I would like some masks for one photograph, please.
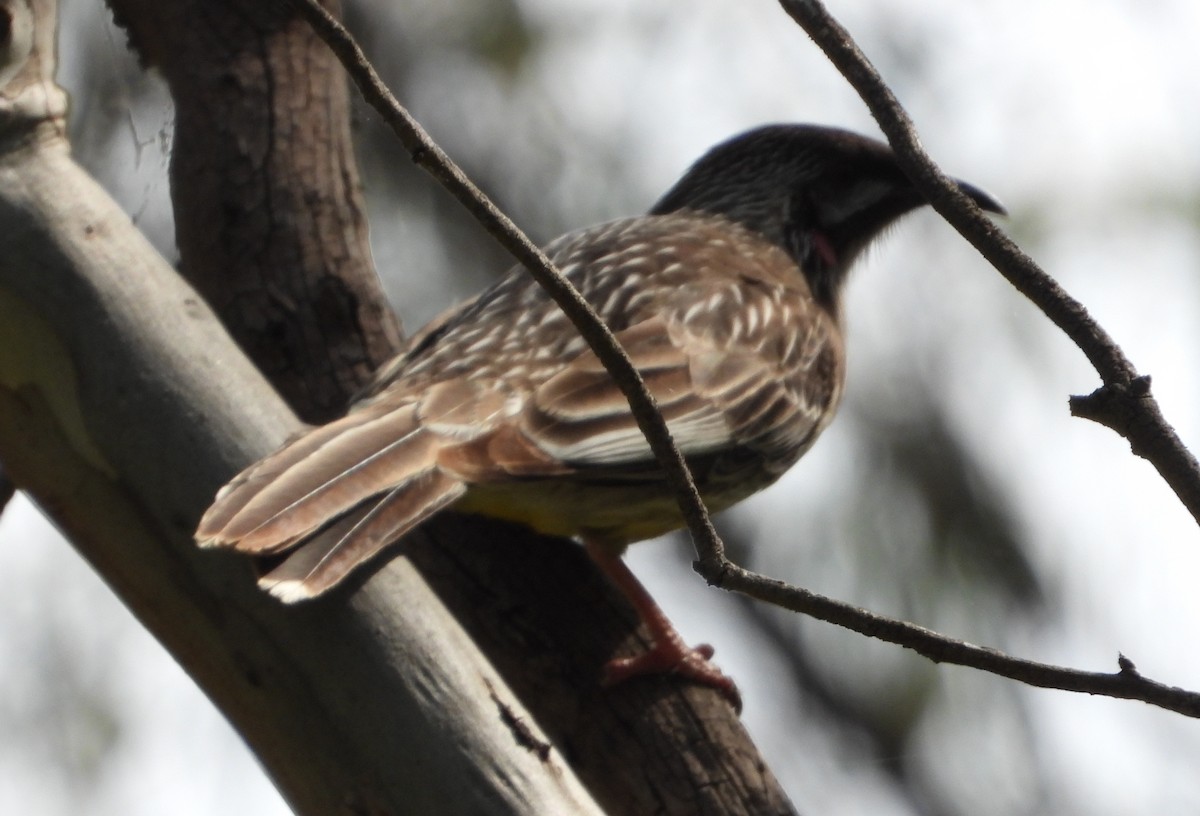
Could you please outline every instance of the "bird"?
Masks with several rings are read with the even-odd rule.
[[[652,645],[638,656],[610,660],[601,676],[609,685],[644,674],[673,673],[717,689],[738,705],[736,684],[711,662],[712,646],[689,647],[621,557],[628,545],[683,527],[681,512],[623,394],[595,354],[544,290],[518,264],[486,291],[446,312],[415,334],[404,351],[381,367],[345,416],[302,432],[223,486],[195,532],[201,547],[230,548],[267,561],[258,584],[286,603],[322,596],[430,517],[447,510],[520,522],[542,533],[577,538],[646,624]],[[832,420],[842,396],[845,371],[842,292],[849,271],[866,248],[901,216],[927,203],[884,142],[841,129],[809,123],[760,126],[718,144],[696,161],[647,213],[568,233],[544,246],[545,253],[594,308],[641,374],[711,513],[723,510],[771,484],[801,458]],[[978,187],[956,180],[958,189],[985,211],[1004,214],[1002,204]]]

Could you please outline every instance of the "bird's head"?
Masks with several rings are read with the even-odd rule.
[[[762,234],[788,252],[805,272],[815,296],[833,306],[846,273],[859,253],[889,225],[904,214],[927,202],[900,168],[891,149],[882,142],[840,129],[809,125],[770,125],[751,130],[716,146],[696,162],[651,210],[651,214],[664,214],[684,210],[722,216]],[[959,188],[987,212],[1004,213],[1003,207],[985,191],[959,180]]]

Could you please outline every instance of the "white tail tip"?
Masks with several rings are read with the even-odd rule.
[[[311,599],[315,596],[307,586],[300,580],[288,579],[271,581],[265,578],[259,580],[259,586],[283,602],[290,604]]]

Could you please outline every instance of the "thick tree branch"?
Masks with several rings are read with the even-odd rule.
[[[215,310],[231,334],[301,418],[317,424],[343,415],[348,400],[401,345],[399,324],[370,265],[367,225],[349,121],[349,90],[328,50],[287,6],[276,3],[175,2],[167,4],[146,0],[111,0],[142,60],[163,73],[175,104],[175,126],[170,165],[171,188],[181,272]]]
[[[802,27],[861,96],[888,139],[905,171],[928,197],[933,207],[973,245],[1015,288],[1028,298],[1083,351],[1105,384],[1094,395],[1071,399],[1072,414],[1099,422],[1127,438],[1134,452],[1151,463],[1193,516],[1200,524],[1200,464],[1179,438],[1150,394],[1148,378],[1139,384],[1137,371],[1122,350],[1079,302],[1069,295],[966,197],[924,151],[912,121],[849,34],[817,0],[779,0],[782,7]]]
[[[18,485],[28,492],[149,630],[159,638],[243,734],[297,813],[599,813],[559,754],[530,750],[530,742],[547,742],[529,716],[408,564],[400,560],[347,602],[288,611],[257,590],[243,560],[198,552],[191,539],[193,525],[215,488],[236,467],[273,449],[299,424],[197,296],[139,234],[127,215],[73,162],[64,136],[65,96],[53,83],[54,10],[52,0],[0,0],[0,12],[32,11],[36,46],[23,66],[0,65],[0,209],[0,457]],[[0,61],[20,51],[0,46]],[[526,722],[518,739],[513,720]]]

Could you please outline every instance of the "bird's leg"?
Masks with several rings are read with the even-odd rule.
[[[639,675],[673,673],[717,689],[740,711],[741,699],[735,683],[710,662],[714,652],[713,647],[705,643],[693,648],[688,646],[646,589],[624,562],[611,548],[585,538],[584,543],[588,554],[628,599],[649,631],[652,643],[649,650],[633,657],[613,659],[606,664],[603,685],[614,685]]]

